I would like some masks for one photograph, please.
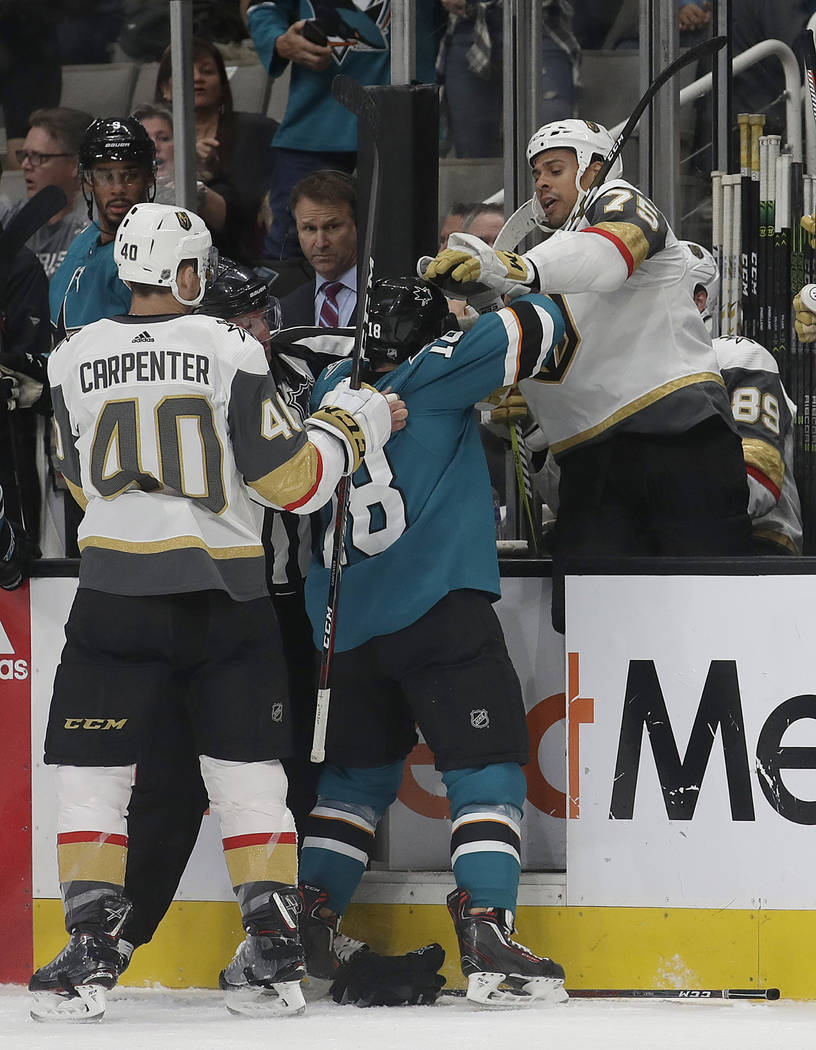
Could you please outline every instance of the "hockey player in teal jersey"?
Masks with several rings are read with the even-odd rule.
[[[417,277],[375,281],[370,296],[364,381],[383,391],[390,387],[407,402],[408,424],[390,443],[387,454],[377,454],[352,476],[346,550],[332,671],[325,763],[301,853],[302,935],[311,977],[335,978],[346,943],[335,941],[341,918],[364,871],[378,822],[396,796],[404,762],[417,740],[415,722],[435,756],[447,790],[452,820],[451,855],[456,888],[448,897],[471,1001],[488,1005],[564,999],[562,967],[511,940],[520,870],[520,821],[527,788],[521,766],[528,761],[528,738],[520,685],[491,605],[500,595],[491,489],[473,408],[492,391],[548,369],[565,328],[559,311],[548,297],[533,294],[478,318],[469,332],[444,332],[450,318],[443,293]],[[332,515],[324,515],[325,531],[307,580],[307,606],[317,639],[323,629],[327,599]],[[322,372],[312,394],[313,403],[349,375],[350,361],[341,361]],[[358,952],[347,965],[364,962]]]

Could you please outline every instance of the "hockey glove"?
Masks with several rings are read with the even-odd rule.
[[[382,956],[372,951],[358,952],[340,966],[330,990],[335,1003],[342,1004],[354,1003],[361,1007],[376,1006],[422,1005],[434,1004],[446,979],[437,972],[446,959],[444,949],[436,942],[400,956]]]
[[[816,285],[806,285],[795,297],[793,303],[795,314],[795,332],[800,341],[804,343],[810,343],[816,341]]]
[[[353,473],[360,465],[366,453],[377,451],[383,447],[391,433],[391,417],[390,402],[398,399],[396,394],[383,395],[371,386],[365,385],[355,391],[350,388],[350,380],[346,378],[324,395],[317,410],[306,421],[306,427],[323,429],[342,441],[346,452],[346,474]]]
[[[444,290],[443,280],[447,278],[470,289],[477,294],[488,289],[500,294],[517,293],[529,291],[535,280],[535,274],[531,266],[522,256],[510,251],[497,251],[478,238],[468,234],[453,233],[449,238],[448,246],[429,263],[425,271],[426,279],[439,281]]]
[[[497,424],[504,424],[511,427],[518,423],[523,423],[528,419],[529,411],[526,401],[519,391],[517,386],[512,386],[506,395],[491,411],[490,422]]]

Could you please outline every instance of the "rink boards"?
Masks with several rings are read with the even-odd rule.
[[[532,747],[524,825],[524,862],[517,923],[521,940],[564,963],[571,987],[781,987],[783,996],[814,999],[816,968],[809,950],[816,928],[816,889],[812,878],[816,816],[816,676],[809,650],[816,631],[810,563],[788,560],[772,574],[756,575],[756,565],[705,566],[693,575],[584,575],[569,579],[567,645],[548,625],[549,580],[529,565],[505,571],[499,613],[525,695]],[[40,578],[13,594],[0,593],[0,678],[5,726],[0,741],[4,854],[0,859],[0,917],[12,940],[0,963],[0,981],[21,982],[64,944],[54,845],[54,795],[51,771],[40,760],[51,685],[76,580]],[[448,983],[460,984],[457,952],[443,900],[450,887],[447,806],[427,749],[421,743],[409,759],[398,801],[378,834],[377,855],[344,926],[382,951],[400,951],[437,939],[448,949]],[[217,822],[209,815],[174,904],[152,944],[137,952],[123,983],[212,986],[242,933],[221,856]]]

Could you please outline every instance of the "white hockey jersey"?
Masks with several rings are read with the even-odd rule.
[[[77,536],[81,552],[80,585],[118,594],[180,593],[213,588],[225,590],[238,601],[267,595],[261,538],[262,502],[300,512],[316,509],[330,494],[335,477],[325,493],[324,460],[317,444],[308,439],[304,426],[277,391],[260,344],[239,327],[203,315],[133,316],[129,314],[92,323],[58,345],[49,361],[58,455],[67,484],[86,511]]]
[[[556,458],[581,444],[601,440],[617,431],[663,434],[682,433],[715,414],[731,423],[728,402],[709,337],[687,289],[685,253],[658,208],[634,186],[620,179],[602,185],[592,195],[578,231],[559,231],[524,255],[539,274],[540,285],[562,308],[567,329],[550,372],[519,385]]]
[[[802,553],[802,523],[800,502],[793,469],[793,422],[796,412],[796,405],[788,396],[781,381],[776,360],[764,347],[749,338],[728,336],[714,339],[713,344],[719,366],[730,398],[733,417],[742,442],[751,497],[750,512],[754,536],[777,544],[796,554]]]

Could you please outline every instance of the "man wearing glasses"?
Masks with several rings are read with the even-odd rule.
[[[79,147],[79,175],[91,225],[76,237],[50,284],[50,313],[56,341],[99,319],[129,312],[131,297],[129,289],[119,280],[113,254],[114,237],[121,221],[134,204],[152,201],[155,191],[155,146],[141,123],[133,117],[122,119],[97,119],[87,128]]]
[[[55,185],[63,190],[67,199],[66,206],[46,223],[26,242],[28,248],[37,256],[49,280],[63,261],[70,245],[88,222],[85,207],[80,192],[78,153],[81,140],[93,118],[87,113],[73,108],[36,109],[29,118],[29,129],[21,149],[15,151],[17,161],[23,171],[27,197],[31,198],[46,186]],[[4,224],[26,204],[22,201],[10,207],[1,217]]]

